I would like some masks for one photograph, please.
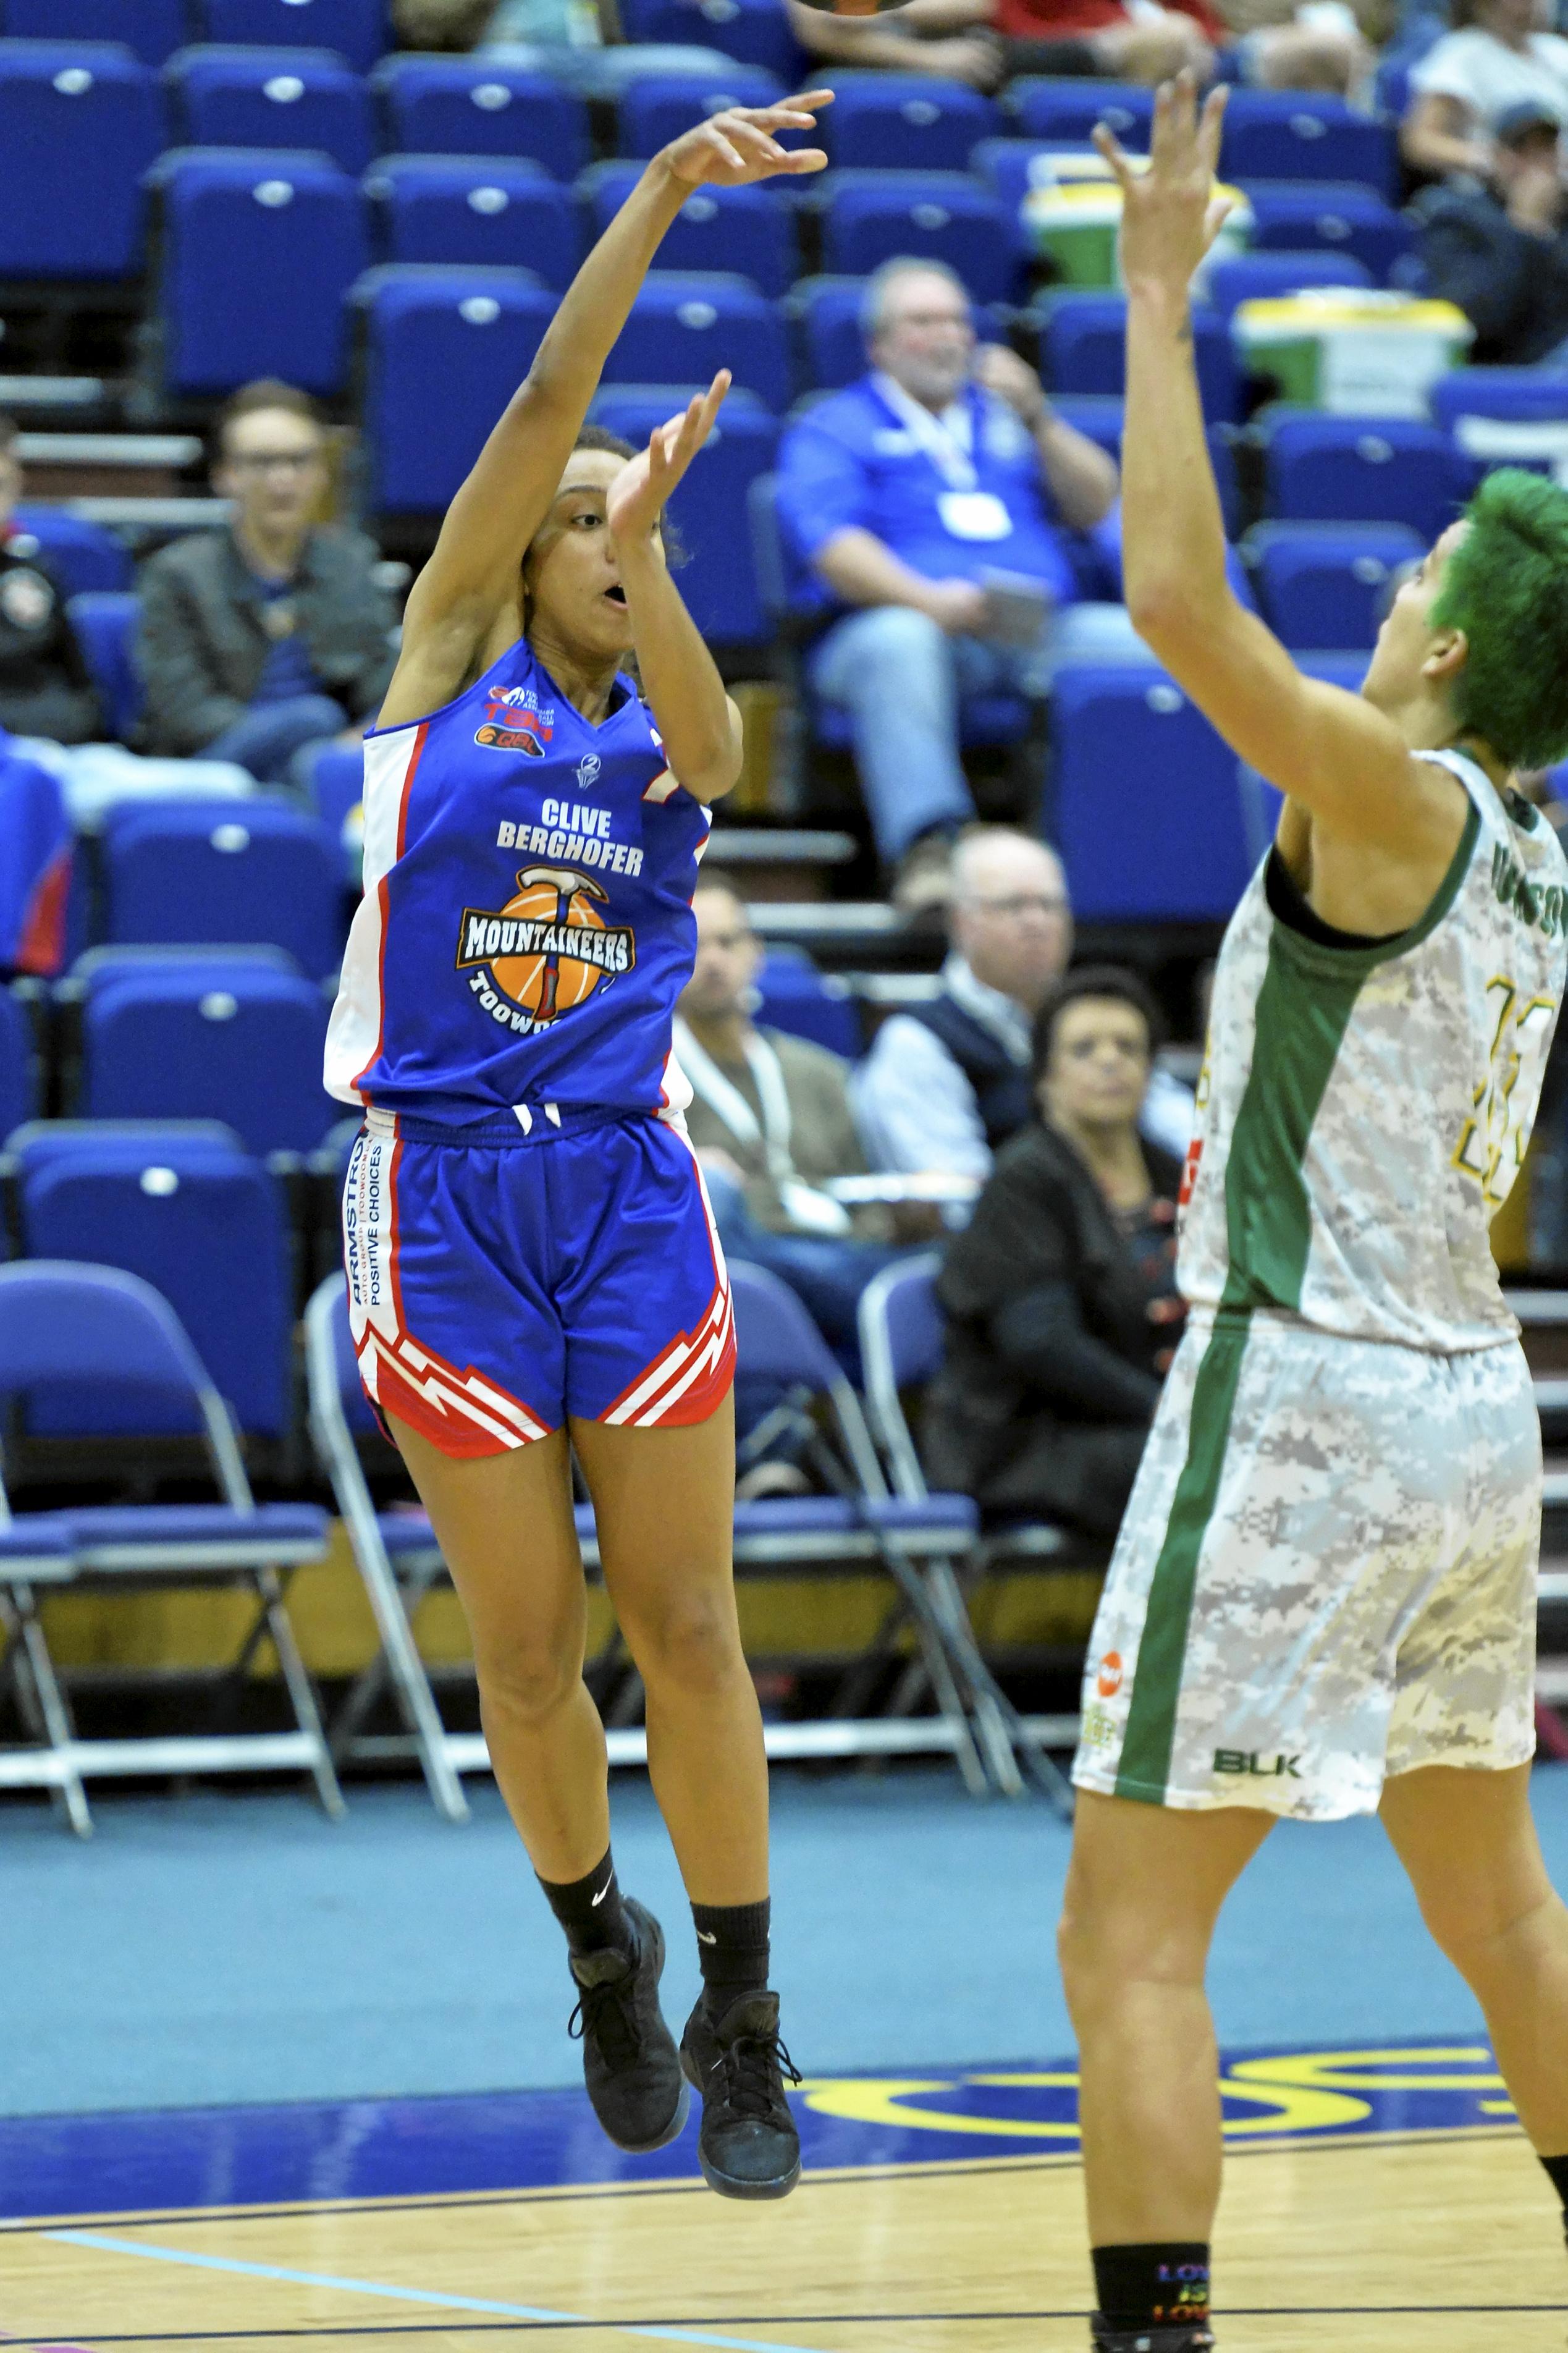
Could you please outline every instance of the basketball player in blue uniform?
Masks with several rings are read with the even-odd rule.
[[[694,188],[821,170],[819,149],[784,150],[775,133],[813,128],[825,93],[719,114],[658,154],[579,273],[520,386],[455,499],[408,602],[401,658],[365,753],[365,881],[328,1037],[327,1086],[365,1112],[344,1195],[351,1318],[363,1377],[427,1508],[471,1628],[485,1731],[500,1787],[569,1945],[589,2094],[608,2136],[630,2151],[660,2147],[682,2128],[690,2082],[701,2094],[700,2164],[710,2186],[736,2198],[782,2197],[800,2172],[769,1965],[766,1768],[758,1704],[738,1636],[731,1569],[733,1324],[722,1256],[680,1113],[690,1094],[670,1055],[672,1008],[694,963],[692,898],[711,809],[740,773],[741,721],[668,573],[659,528],[665,501],[704,443],[728,385],[724,375],[638,452],[584,422],[604,365],[664,234]],[[605,1584],[646,1687],[649,1773],[691,1898],[704,1989],[678,2051],[658,2002],[665,1944],[657,1920],[618,1888],[610,1852],[605,1734],[583,1677],[586,1598],[572,1511],[571,1449],[591,1490]]]

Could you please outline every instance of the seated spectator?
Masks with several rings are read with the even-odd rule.
[[[1568,39],[1538,28],[1542,16],[1537,0],[1452,0],[1452,29],[1422,58],[1410,72],[1411,97],[1401,129],[1402,153],[1412,169],[1442,179],[1463,174],[1487,184],[1492,178],[1495,140],[1503,117],[1528,100],[1562,123],[1568,121]]]
[[[1420,252],[1431,294],[1449,300],[1467,314],[1477,331],[1472,363],[1521,365],[1551,358],[1568,361],[1568,197],[1558,119],[1536,100],[1525,100],[1508,109],[1496,123],[1488,181],[1479,185],[1464,179],[1423,192],[1415,207],[1422,222]]]
[[[73,862],[74,840],[59,781],[0,729],[0,978],[26,976],[52,976],[60,971],[65,956],[67,904]]]
[[[867,1282],[895,1256],[892,1214],[884,1207],[844,1208],[821,1188],[828,1178],[865,1174],[868,1166],[847,1096],[847,1064],[814,1042],[753,1023],[750,1010],[763,952],[740,897],[726,881],[705,877],[696,892],[697,953],[692,976],[680,998],[675,1028],[675,1055],[695,1092],[686,1118],[727,1254],[766,1267],[797,1292],[833,1345],[852,1356],[858,1298]]]
[[[1107,966],[1071,973],[1043,1005],[1033,1037],[1034,1114],[1001,1153],[968,1228],[950,1243],[937,1290],[949,1322],[947,1359],[928,1397],[923,1451],[933,1486],[972,1493],[990,1514],[1046,1517],[1103,1539],[1118,1528],[1184,1311],[1173,1283],[1179,1162],[1141,1140],[1137,1124],[1159,1023],[1152,999],[1134,976]]]
[[[0,728],[19,735],[47,737],[67,745],[93,741],[103,733],[102,713],[89,673],[65,607],[65,599],[46,566],[37,556],[17,554],[7,543],[16,534],[13,518],[22,488],[22,469],[16,454],[17,429],[12,418],[0,414]]]
[[[868,1147],[878,1167],[904,1173],[938,1172],[984,1180],[995,1152],[1032,1118],[1031,1026],[1068,965],[1073,944],[1072,918],[1062,866],[1055,852],[1026,834],[988,826],[964,834],[953,857],[948,924],[952,948],[942,968],[941,994],[888,1018],[853,1082],[854,1104]],[[1174,1157],[1184,1154],[1191,1133],[1194,1098],[1177,1081],[1156,1071],[1145,1108],[1146,1130]]]
[[[192,535],[163,549],[142,569],[137,656],[147,691],[142,747],[152,753],[231,760],[263,782],[307,786],[309,752],[327,741],[356,739],[382,700],[394,665],[394,608],[374,577],[377,552],[368,538],[317,521],[329,488],[324,433],[307,396],[279,383],[263,380],[235,394],[220,416],[214,485],[233,501],[232,521],[222,530]]]
[[[815,691],[851,712],[858,771],[880,855],[894,875],[894,897],[912,910],[939,892],[952,837],[975,813],[959,755],[959,697],[990,691],[1042,690],[1051,663],[1070,659],[1147,659],[1121,605],[1079,604],[1065,535],[1100,524],[1117,499],[1118,470],[1102,449],[1056,416],[1033,370],[1005,346],[977,346],[968,296],[955,274],[937,263],[900,259],[888,261],[868,280],[862,318],[872,371],[858,384],[816,404],[786,430],[781,449],[778,501],[782,525],[841,611],[810,657]]]

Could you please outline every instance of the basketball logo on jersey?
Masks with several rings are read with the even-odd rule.
[[[608,923],[600,910],[609,895],[599,882],[574,869],[534,865],[517,873],[517,893],[498,912],[464,909],[460,928],[456,968],[471,972],[469,986],[490,1018],[521,1036],[543,1029],[587,1000],[598,987],[632,968],[636,961],[635,936],[630,927]]]

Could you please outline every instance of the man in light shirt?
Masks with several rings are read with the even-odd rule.
[[[1055,852],[1027,835],[1001,827],[981,827],[963,836],[954,853],[948,922],[951,944],[937,997],[889,1017],[851,1083],[855,1109],[868,1152],[882,1169],[910,1174],[940,1172],[984,1181],[996,1149],[1033,1114],[1029,1075],[1032,1029],[1036,1013],[1072,957],[1073,923],[1063,868]],[[1193,1097],[1179,1082],[1157,1069],[1146,1100],[1141,1125],[1150,1139],[1179,1157],[1184,1155],[1192,1130]]]

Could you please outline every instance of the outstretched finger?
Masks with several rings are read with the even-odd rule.
[[[788,152],[774,140],[767,129],[738,111],[728,111],[717,120],[721,128],[721,132],[752,167],[759,162],[772,168],[783,163]]]
[[[1224,118],[1229,93],[1226,85],[1221,84],[1211,90],[1205,100],[1197,126],[1197,145],[1200,158],[1213,178],[1217,175]]]
[[[1130,159],[1107,124],[1101,122],[1095,126],[1091,134],[1093,144],[1110,167],[1124,195],[1131,193],[1138,176],[1133,171]]]

